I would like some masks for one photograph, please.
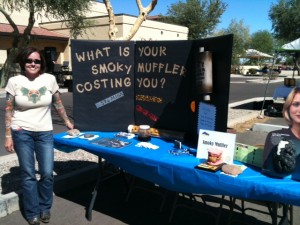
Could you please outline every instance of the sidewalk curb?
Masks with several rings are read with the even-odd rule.
[[[3,217],[4,217],[11,213],[20,209],[19,206],[19,194],[16,192],[12,192],[4,195],[0,195],[0,218]]]
[[[251,112],[246,115],[238,117],[239,118],[231,119],[232,120],[228,121],[227,126],[229,128],[231,128],[237,124],[242,123],[249,120],[256,118],[259,116],[260,111],[253,111],[255,112]]]
[[[266,132],[268,133],[275,130],[284,129],[288,129],[288,126],[275,125],[271,124],[267,124],[255,123],[253,126],[252,131],[261,132]]]
[[[54,177],[54,194],[60,193],[81,185],[85,183],[87,183],[96,179],[98,175],[98,164],[95,164],[82,169],[65,174],[60,176]],[[16,192],[11,192],[4,195],[0,195],[0,218],[8,215],[14,212],[15,211],[20,210],[20,208],[19,199],[22,194],[21,190]]]

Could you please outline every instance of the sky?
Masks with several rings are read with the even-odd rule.
[[[217,30],[228,28],[229,25],[232,19],[234,19],[238,22],[243,19],[243,24],[249,28],[250,34],[254,33],[261,30],[267,30],[272,33],[272,24],[269,18],[268,13],[270,8],[272,4],[277,4],[278,0],[221,0],[228,5],[227,6],[226,10],[221,17],[221,23],[217,25]],[[112,5],[115,13],[123,13],[133,15],[138,15],[138,9],[136,4],[136,0],[111,0]],[[154,10],[149,14],[151,15],[166,14],[167,10],[170,5],[178,2],[178,0],[159,0]],[[142,0],[143,6],[146,7],[152,0]]]

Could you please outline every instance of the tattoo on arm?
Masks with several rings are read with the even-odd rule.
[[[66,112],[61,99],[60,97],[60,93],[58,92],[57,92],[53,94],[53,105],[55,108],[58,114],[63,120],[65,123],[69,122],[69,119]]]
[[[14,96],[8,93],[6,95],[5,115],[5,122],[6,136],[11,136],[11,127],[12,117],[14,112],[14,108],[15,98]]]

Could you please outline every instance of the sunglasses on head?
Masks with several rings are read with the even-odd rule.
[[[41,60],[35,59],[27,59],[26,58],[25,63],[31,64],[33,63],[36,64],[41,64]]]

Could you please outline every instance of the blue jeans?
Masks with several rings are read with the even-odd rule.
[[[53,174],[54,156],[53,135],[52,131],[35,132],[22,129],[18,130],[13,130],[12,132],[14,144],[14,148],[17,154],[19,162],[21,179],[22,180],[23,206],[24,212],[26,219],[31,219],[35,216],[39,216],[43,212],[50,212],[53,200],[53,185],[54,181]],[[35,164],[35,156],[38,163],[40,178],[38,181],[36,177]]]

